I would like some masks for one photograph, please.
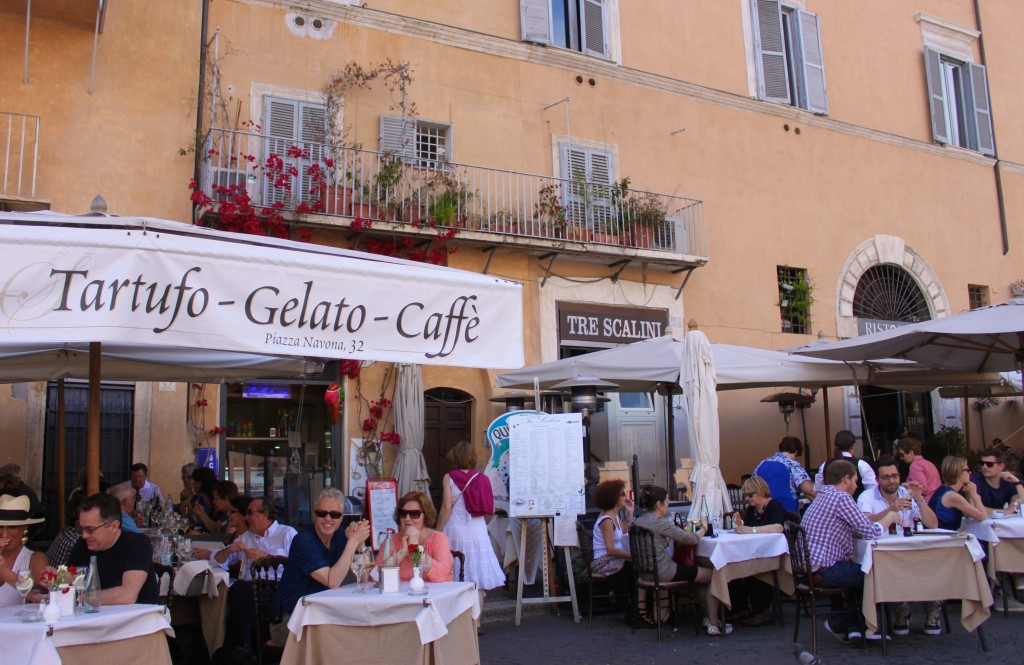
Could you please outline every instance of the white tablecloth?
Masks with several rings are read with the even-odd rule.
[[[854,560],[861,565],[862,571],[866,574],[870,572],[873,564],[873,552],[877,550],[892,551],[902,551],[944,548],[967,547],[974,562],[982,561],[986,555],[977,539],[972,534],[935,529],[926,529],[923,534],[918,534],[908,537],[900,535],[895,536],[886,534],[881,539],[870,541],[855,539],[855,549]]]
[[[182,565],[175,575],[174,586],[174,592],[181,597],[188,594],[191,585],[196,576],[210,571],[211,575],[205,575],[203,585],[198,594],[216,598],[219,594],[218,587],[222,584],[227,586],[229,582],[229,573],[218,566],[211,566],[209,561],[201,560],[186,563]]]
[[[972,518],[966,517],[963,521],[963,530],[974,535],[977,539],[991,543],[998,543],[1001,538],[1024,538],[1024,519],[1014,516],[998,519],[990,518],[980,522]]]
[[[480,615],[479,597],[474,584],[467,582],[427,583],[427,596],[410,596],[408,582],[403,582],[399,593],[381,594],[377,592],[357,593],[353,584],[303,597],[295,607],[288,624],[289,631],[301,641],[304,626],[334,624],[349,626],[375,626],[411,622],[415,622],[418,626],[421,644],[425,645],[447,635],[447,625],[470,608],[474,619]]]
[[[696,549],[696,555],[708,558],[715,569],[721,569],[731,563],[746,561],[752,559],[781,556],[789,553],[787,540],[783,533],[751,534],[738,534],[731,532],[721,532],[716,539],[702,538]]]
[[[174,636],[165,607],[158,605],[104,606],[99,613],[83,614],[62,618],[52,624],[53,636],[47,636],[48,626],[46,622],[24,623],[16,615],[21,608],[17,606],[0,608],[0,642],[3,652],[2,662],[23,665],[60,665],[61,660],[56,648],[70,646],[109,642],[139,637],[161,631]]]

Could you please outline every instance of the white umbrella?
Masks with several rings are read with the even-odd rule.
[[[399,497],[410,491],[419,491],[429,495],[430,477],[422,452],[424,432],[424,410],[422,372],[419,365],[399,363],[394,398],[394,407],[397,432],[401,439],[393,473],[397,480]]]
[[[815,348],[797,351],[799,355],[838,360],[868,360],[884,358],[899,358],[946,370],[973,372],[993,372],[1017,370],[1024,355],[1024,298],[1018,298],[951,316],[911,324],[888,330],[840,341]]]
[[[101,352],[101,375],[104,380],[202,382],[236,381],[259,378],[295,378],[322,372],[322,363],[308,359],[201,349],[147,346],[110,343],[103,345]],[[73,378],[84,379],[89,377],[89,345],[85,343],[73,344],[0,344],[0,383],[10,383]]]
[[[695,485],[694,505],[700,510],[700,497],[704,500],[710,513],[722,515],[729,513],[732,508],[725,482],[720,469],[720,443],[715,363],[710,342],[702,332],[694,330],[687,333],[684,339],[684,354],[680,371],[680,380],[687,412],[687,425],[690,447],[695,463],[690,479]]]

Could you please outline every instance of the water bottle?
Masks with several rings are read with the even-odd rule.
[[[91,556],[84,595],[84,609],[86,613],[95,613],[100,611],[101,605],[101,587],[97,560],[96,556]]]
[[[166,500],[166,504],[164,510],[165,516],[170,516],[174,511],[174,506],[172,498],[169,495]]]

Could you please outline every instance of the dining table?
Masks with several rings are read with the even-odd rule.
[[[728,585],[731,581],[751,577],[758,578],[778,590],[790,595],[794,592],[794,584],[787,540],[783,533],[738,534],[731,530],[718,531],[714,538],[702,537],[694,551],[698,560],[705,560],[713,569],[709,592],[728,608],[733,609]]]
[[[1003,578],[1003,610],[1004,618],[1008,618],[1009,606],[1008,600],[1013,593],[1014,584],[1013,575],[1024,574],[1024,519],[1013,512],[1002,513],[996,512],[986,520],[980,521],[968,517],[964,517],[962,529],[988,544],[988,556],[986,562],[986,569],[990,580],[995,584],[1001,574]]]
[[[343,653],[345,662],[385,662],[395,664],[474,665],[480,661],[476,622],[481,610],[476,584],[468,582],[427,583],[423,595],[412,595],[408,582],[401,582],[399,592],[382,594],[376,589],[361,593],[354,584],[302,597],[288,620],[289,632],[281,661],[282,665],[311,665],[335,660]]]
[[[992,595],[983,563],[984,551],[973,534],[937,529],[926,529],[909,536],[887,534],[876,540],[856,540],[854,558],[865,574],[862,610],[868,631],[879,632],[878,603],[927,601],[957,599],[961,601],[961,624],[968,631],[978,630],[982,647],[986,648],[980,626],[990,617]]]
[[[230,582],[229,573],[218,565],[207,560],[199,560],[183,563],[176,571],[173,584],[174,600],[171,605],[171,617],[172,625],[183,623],[195,623],[193,617],[197,614],[208,653],[212,654],[223,645],[226,629],[228,587]],[[168,590],[163,586],[170,582],[161,580],[161,596],[165,596]]]
[[[144,657],[146,665],[172,665],[166,635],[174,636],[166,607],[162,605],[134,604],[115,606],[104,606],[96,613],[77,613],[52,622],[42,621],[25,622],[19,614],[22,608],[18,606],[0,607],[0,644],[3,650],[0,662],[22,665],[92,665],[134,662]]]

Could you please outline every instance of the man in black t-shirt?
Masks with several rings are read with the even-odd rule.
[[[152,564],[152,547],[146,535],[121,530],[121,506],[115,497],[104,494],[95,494],[85,499],[81,505],[78,529],[82,536],[69,555],[68,564],[77,567],[88,568],[91,556],[96,556],[101,586],[101,601],[103,605],[146,604],[159,604],[159,592]]]

